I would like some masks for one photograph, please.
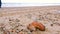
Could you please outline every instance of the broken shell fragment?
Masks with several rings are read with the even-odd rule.
[[[33,23],[29,24],[27,28],[30,30],[34,30],[35,28],[35,31],[38,27],[39,30],[44,31],[45,30],[45,26],[41,23],[35,22],[36,21],[32,22]]]

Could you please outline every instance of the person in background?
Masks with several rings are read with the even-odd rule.
[[[1,0],[0,1],[0,9],[1,7]]]

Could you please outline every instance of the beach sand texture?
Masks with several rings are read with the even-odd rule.
[[[60,34],[60,6],[33,6],[31,7],[14,7],[6,8],[4,7],[5,8],[0,8],[0,34]],[[33,21],[37,21],[41,23],[45,26],[45,31],[35,30],[37,31],[29,32],[31,31],[27,29],[27,27],[29,24],[33,22]],[[12,30],[14,31],[11,31]]]

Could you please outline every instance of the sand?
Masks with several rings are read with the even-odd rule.
[[[60,6],[34,6],[36,7],[33,6],[31,7],[9,7],[7,8],[3,7],[5,8],[0,8],[0,31],[1,33],[0,34],[4,34],[5,30],[8,34],[7,30],[8,31],[12,29],[14,29],[16,32],[13,32],[12,34],[17,34],[17,30],[18,28],[18,31],[21,31],[21,29],[25,30],[23,32],[22,30],[23,34],[60,34]],[[45,27],[45,31],[41,31],[39,30],[31,32],[27,29],[28,24],[29,24],[34,21],[35,21],[35,20],[42,23]],[[6,28],[1,31],[1,27],[2,27]],[[12,33],[10,31],[10,34]],[[20,26],[18,26],[19,24]],[[1,25],[2,23],[2,26]],[[21,25],[22,25],[23,26],[21,26]],[[17,26],[19,27],[16,27]],[[26,33],[26,31],[27,31],[27,32]]]

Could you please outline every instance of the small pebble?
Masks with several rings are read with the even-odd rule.
[[[53,24],[50,25],[53,26]]]

